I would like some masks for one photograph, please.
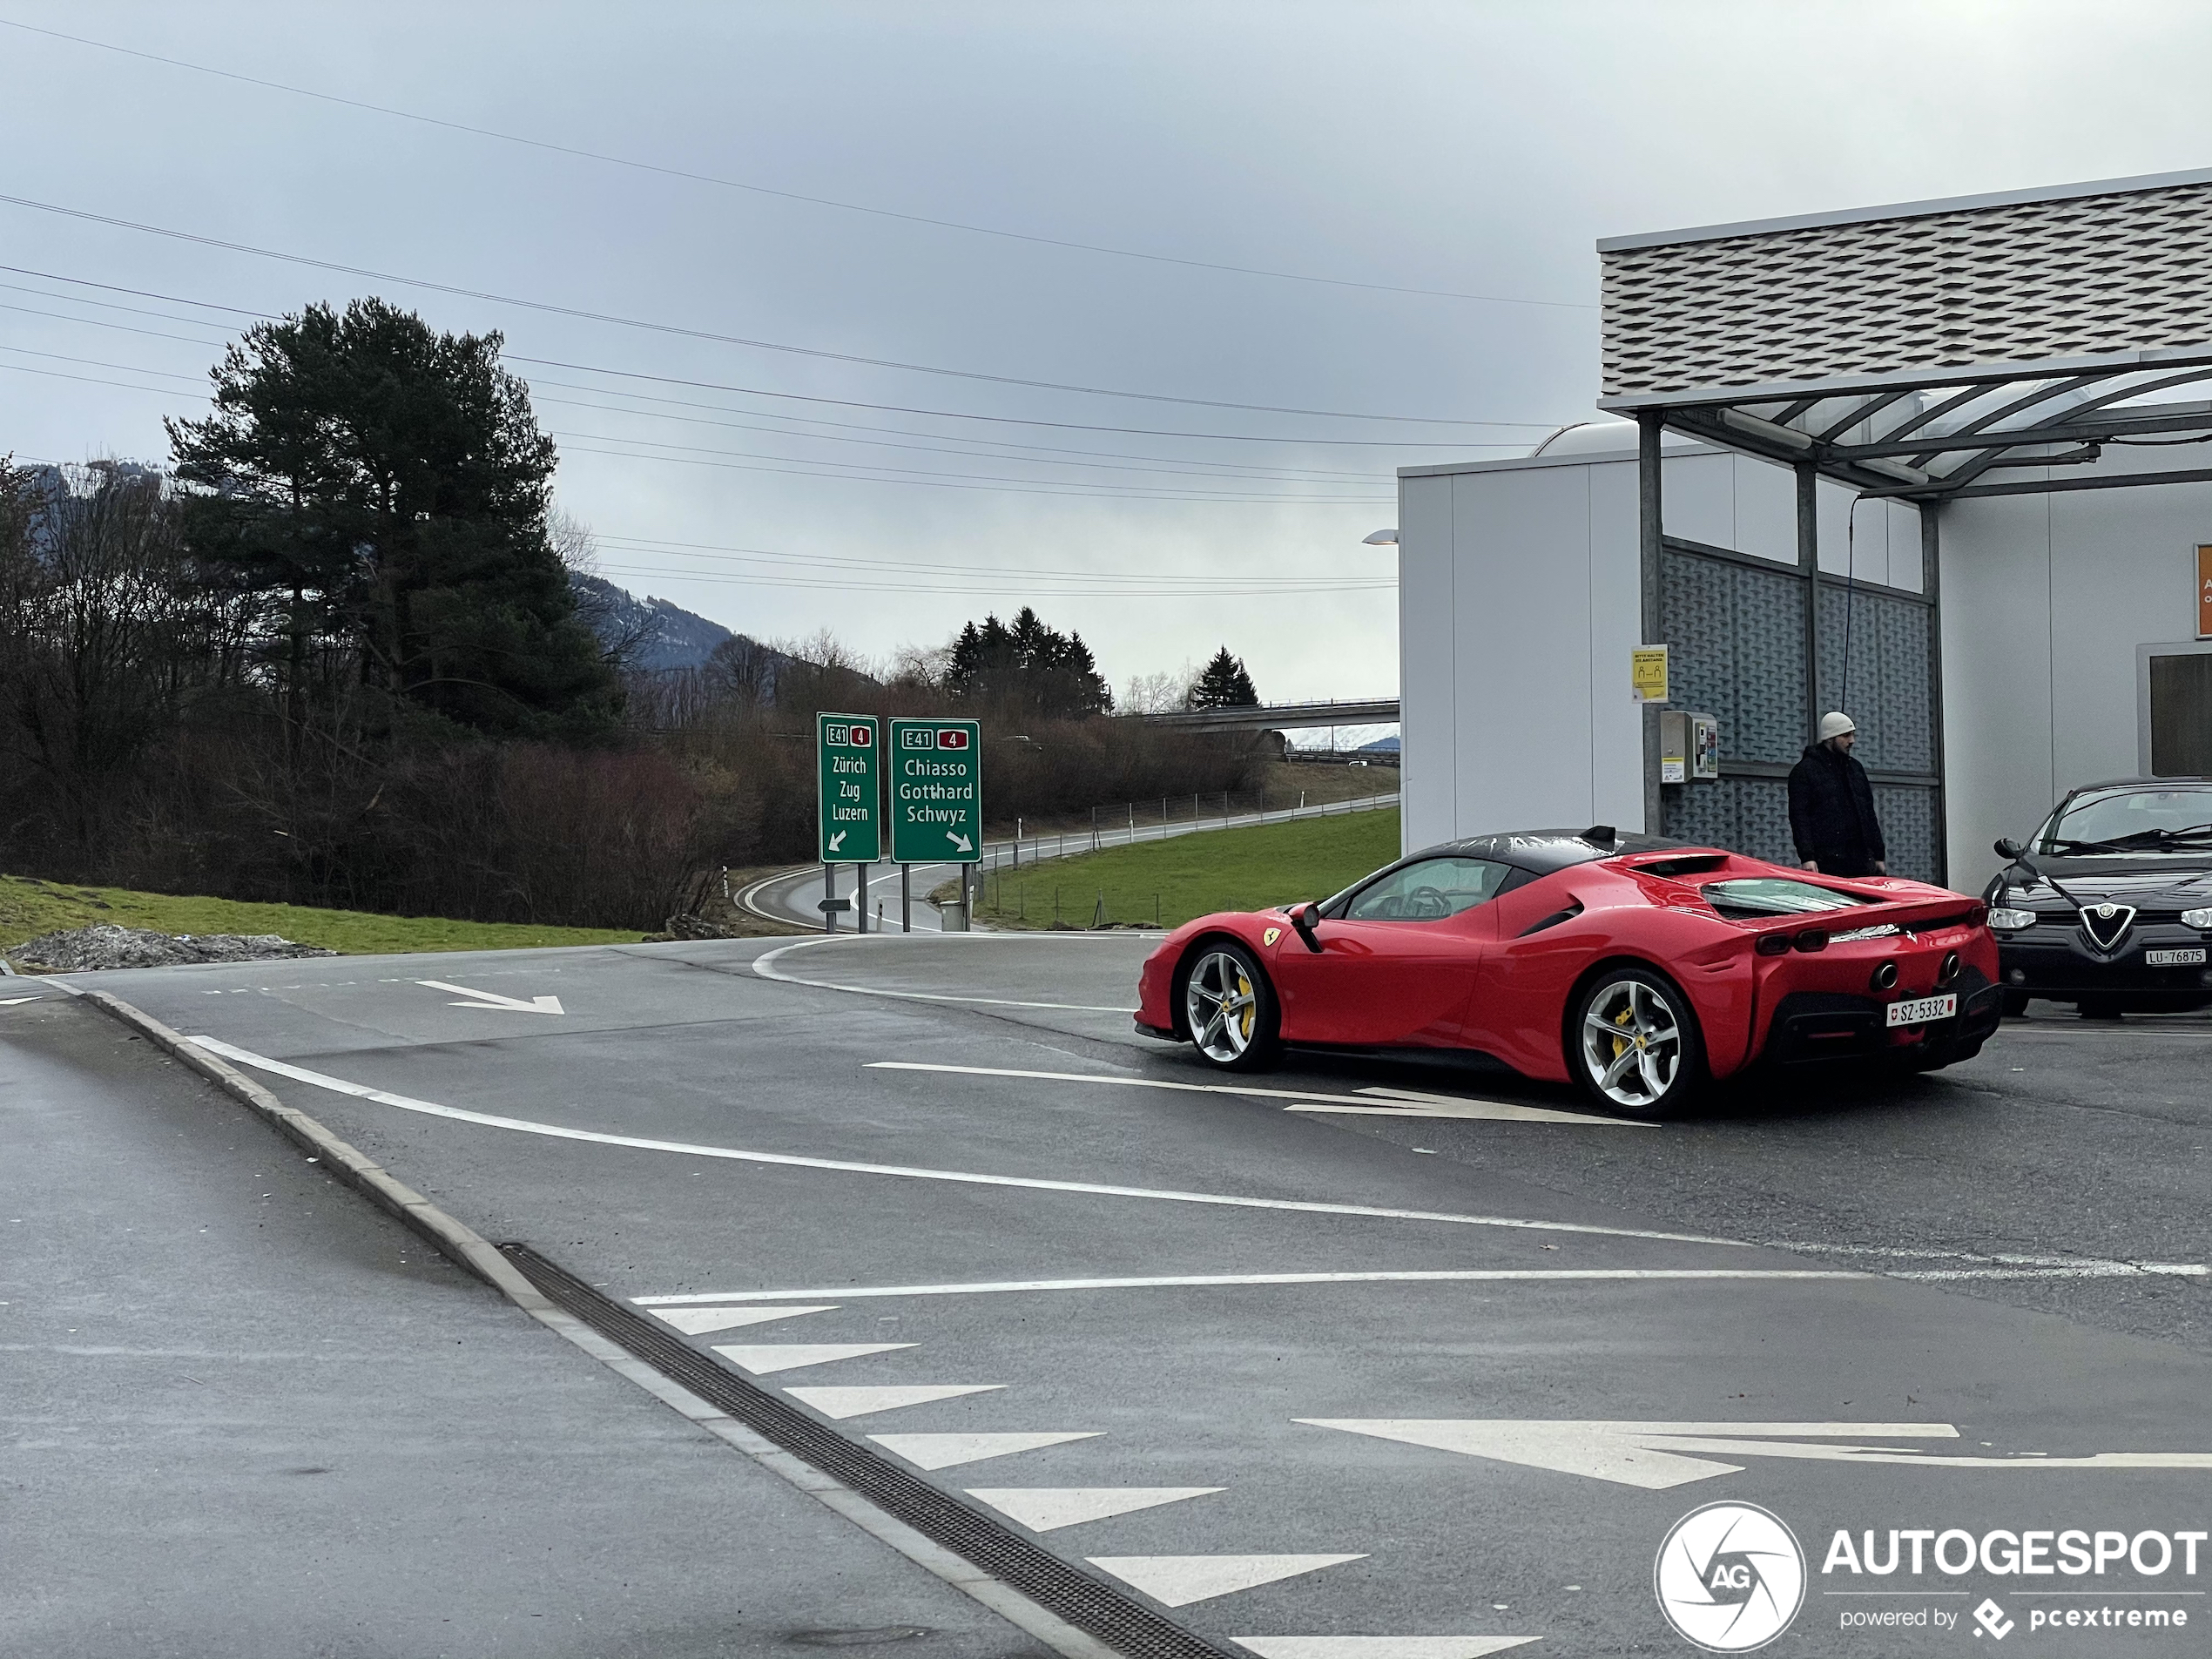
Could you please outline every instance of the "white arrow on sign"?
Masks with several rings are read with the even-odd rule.
[[[536,1013],[558,1015],[565,1013],[556,995],[540,995],[528,1001],[440,981],[417,981],[418,985],[455,994],[471,1001],[453,1002],[448,1005],[493,1011]]]
[[[829,838],[827,844],[828,850],[833,853],[840,851],[843,840],[849,832],[846,831],[840,831]]]
[[[974,851],[972,840],[948,829],[946,833],[949,840],[960,852],[966,853]]]
[[[1838,1462],[1984,1470],[2122,1468],[2212,1469],[2212,1453],[2107,1453],[2067,1458],[2033,1454],[2003,1457],[1958,1456],[1880,1446],[1807,1443],[1817,1440],[1954,1440],[1959,1432],[1950,1424],[1639,1422],[1503,1420],[1295,1420],[1302,1423],[1654,1490],[1743,1471],[1741,1464],[1713,1460],[1730,1457],[1768,1457]]]

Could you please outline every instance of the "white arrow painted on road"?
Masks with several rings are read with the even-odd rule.
[[[2030,1454],[2000,1457],[1959,1456],[1881,1446],[1808,1443],[1816,1440],[1956,1440],[1959,1431],[1950,1424],[1637,1422],[1611,1421],[1409,1420],[1296,1420],[1302,1423],[1652,1490],[1741,1472],[1742,1465],[1716,1459],[1759,1457],[1955,1469],[2212,1469],[2212,1453],[2106,1453],[2069,1458]]]
[[[1263,1659],[1480,1659],[1539,1641],[1535,1636],[1355,1636],[1312,1635],[1231,1638]]]
[[[1361,1554],[1284,1554],[1092,1557],[1090,1563],[1132,1585],[1168,1607],[1181,1607],[1366,1557]]]
[[[536,1013],[558,1015],[565,1014],[557,995],[540,995],[528,1001],[440,981],[415,981],[427,988],[453,993],[473,1001],[454,1002],[448,1005],[493,1011]]]
[[[973,843],[968,838],[948,830],[946,833],[949,841],[961,853],[968,853],[974,851]]]
[[[846,836],[850,832],[841,831],[831,836],[827,843],[828,850],[833,853],[840,851],[842,843]]]
[[[0,1006],[12,1006],[42,999],[40,996],[30,996],[0,999]]]

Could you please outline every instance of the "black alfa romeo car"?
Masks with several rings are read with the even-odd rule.
[[[2020,1014],[2032,996],[2075,1003],[2085,1017],[2112,1017],[2126,1011],[2174,1012],[2212,1007],[2212,974],[2206,950],[2212,939],[2212,779],[2121,779],[2074,790],[2062,799],[2027,845],[2001,840],[1995,849],[2013,862],[1986,889],[1989,922],[1998,939],[2006,1013]]]

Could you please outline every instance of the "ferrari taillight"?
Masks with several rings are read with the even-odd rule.
[[[1791,948],[1791,938],[1787,933],[1771,932],[1759,935],[1755,948],[1758,954],[1770,956],[1786,954]]]
[[[1809,928],[1799,932],[1794,937],[1793,942],[1796,949],[1801,952],[1813,953],[1825,950],[1830,941],[1830,935],[1824,929]]]

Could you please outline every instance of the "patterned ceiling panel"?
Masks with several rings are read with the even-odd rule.
[[[2212,342],[2212,184],[2190,184],[2056,200],[2013,204],[1853,223],[1773,231],[1602,253],[1603,396],[1619,397],[1986,363],[2010,363]]]

